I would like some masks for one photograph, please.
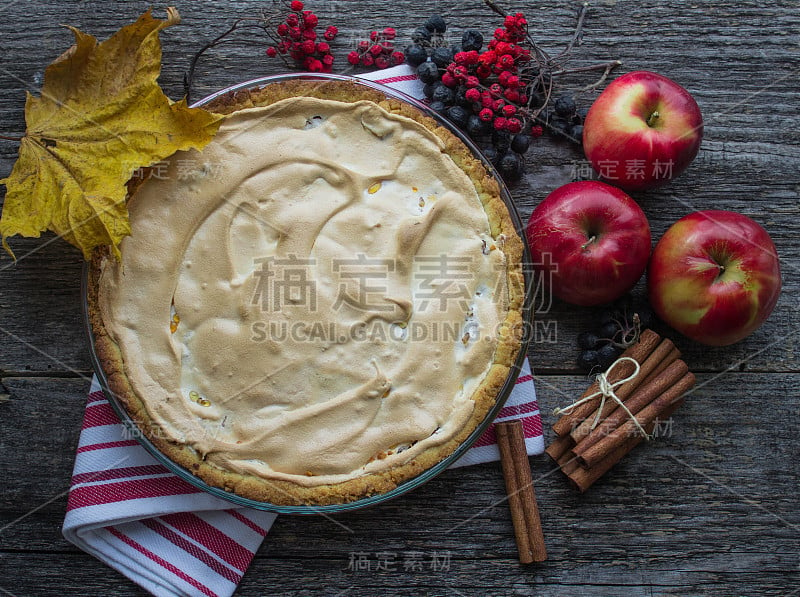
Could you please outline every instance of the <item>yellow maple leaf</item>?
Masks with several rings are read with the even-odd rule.
[[[122,28],[108,40],[98,43],[96,38],[71,27],[76,43],[46,69],[40,98],[27,94],[25,107],[26,133],[21,142],[18,158],[9,176],[1,181],[7,188],[0,227],[3,246],[13,255],[6,238],[15,234],[37,238],[43,230],[50,230],[81,249],[88,260],[94,247],[109,244],[118,255],[118,244],[130,231],[126,204],[126,183],[137,169],[158,162],[179,150],[200,149],[214,137],[221,117],[201,109],[189,108],[184,100],[173,102],[164,94],[157,82],[161,65],[160,30],[179,22],[180,18],[175,8],[168,8],[167,20],[154,19],[148,9],[136,22]]]

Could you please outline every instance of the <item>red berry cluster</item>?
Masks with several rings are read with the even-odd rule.
[[[276,45],[267,48],[266,53],[268,57],[285,56],[287,55],[303,68],[313,72],[332,72],[334,58],[329,44],[336,36],[339,30],[334,26],[329,26],[322,35],[323,41],[318,41],[318,35],[316,29],[319,22],[318,16],[310,10],[304,10],[304,3],[299,0],[293,0],[290,4],[291,11],[277,27],[276,31],[277,35]]]
[[[404,53],[396,50],[393,41],[396,36],[396,30],[391,27],[387,27],[380,31],[372,31],[367,39],[358,42],[357,48],[349,53],[347,59],[350,64],[355,66],[359,65],[369,67],[375,67],[380,69],[401,64],[405,61]]]
[[[523,45],[527,34],[527,21],[522,13],[505,16],[504,26],[495,30],[493,38],[487,45],[487,50],[481,53],[475,50],[456,53],[453,61],[446,68],[441,77],[442,83],[451,88],[466,87],[465,97],[473,104],[473,108],[483,122],[491,122],[495,130],[520,133],[525,125],[525,119],[519,107],[528,104],[526,89],[527,82],[521,72],[524,65],[531,61],[531,50]],[[538,131],[530,131],[535,137],[542,132]]]

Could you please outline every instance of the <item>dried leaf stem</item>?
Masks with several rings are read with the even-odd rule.
[[[199,60],[205,52],[229,40],[226,38],[242,25],[255,26],[266,29],[263,18],[255,17],[243,17],[238,19],[224,32],[206,44],[194,54],[190,63],[188,71],[184,76],[184,93],[186,97],[187,103],[191,103],[191,87],[194,81],[196,67]]]
[[[573,35],[566,47],[556,58],[557,59],[562,56],[568,56],[576,44],[579,44],[582,39],[583,33],[583,26],[589,3],[584,1],[578,10],[577,21]]]
[[[500,16],[504,17],[508,14],[501,8],[492,0],[484,0],[485,4],[494,12]]]

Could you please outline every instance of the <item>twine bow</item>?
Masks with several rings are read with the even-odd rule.
[[[563,408],[554,408],[553,415],[569,414],[574,408],[599,396],[601,399],[593,422],[590,428],[594,430],[598,423],[607,399],[612,399],[624,410],[631,419],[635,426],[645,439],[649,440],[650,436],[640,424],[633,413],[627,408],[623,402],[615,393],[616,388],[636,378],[640,371],[640,365],[635,359],[628,357],[620,357],[609,366],[606,371],[598,374],[596,378],[599,390]],[[628,376],[612,383],[608,379],[612,370],[625,361],[631,361],[634,366],[634,371]]]

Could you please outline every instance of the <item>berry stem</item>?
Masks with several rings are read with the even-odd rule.
[[[622,61],[618,60],[613,60],[608,62],[585,66],[572,69],[562,69],[551,73],[552,77],[568,74],[593,71],[603,69],[603,72],[597,81],[585,86],[578,91],[581,93],[590,91],[602,85],[612,71],[617,67],[622,65]]]
[[[595,89],[604,83],[607,78],[613,69],[623,64],[621,60],[612,60],[605,65],[604,71],[598,79],[598,80],[591,84],[587,85],[580,90],[582,92],[586,92]]]
[[[582,38],[582,31],[585,18],[589,4],[588,2],[583,2],[581,6],[578,10],[577,21],[573,35],[570,41],[563,51],[556,56],[556,60],[562,57],[570,54],[573,48]]]
[[[567,74],[571,74],[606,69],[612,70],[623,63],[619,60],[613,60],[611,61],[580,67],[568,69],[563,69],[551,72],[551,76],[558,76]]]
[[[255,17],[243,17],[236,20],[227,30],[211,41],[206,44],[193,55],[188,71],[184,74],[184,92],[187,103],[190,103],[191,89],[194,79],[196,65],[203,54],[208,50],[226,41],[226,38],[232,33],[241,25],[247,22],[248,25],[262,27],[261,23],[263,19]],[[251,23],[255,21],[258,23]]]
[[[484,0],[484,2],[487,6],[489,8],[494,12],[500,16],[503,17],[507,16],[507,13],[501,8],[492,0]]]
[[[619,60],[613,60],[608,62],[576,68],[555,68],[560,60],[568,58],[575,46],[582,38],[582,31],[588,9],[589,3],[584,1],[578,10],[576,26],[572,36],[566,47],[553,58],[539,46],[526,29],[526,38],[531,47],[536,64],[536,76],[528,86],[541,88],[544,93],[544,100],[541,106],[533,109],[530,102],[525,106],[525,110],[532,121],[538,122],[550,130],[556,132],[549,123],[539,119],[539,115],[549,103],[553,92],[553,77],[563,75],[603,69],[603,72],[597,81],[582,88],[578,92],[585,92],[597,88],[605,81],[612,70],[623,63]],[[492,0],[484,0],[485,4],[494,12],[504,18],[508,14]]]
[[[4,135],[0,134],[0,139],[17,142],[21,142],[23,137],[12,136]]]
[[[547,104],[547,102],[541,107],[531,114],[531,119],[538,124],[543,127],[554,133],[560,134],[564,134],[546,120],[539,117],[539,115],[544,108]],[[578,141],[568,136],[567,137],[574,141]],[[549,94],[548,96],[548,102],[549,100]]]

